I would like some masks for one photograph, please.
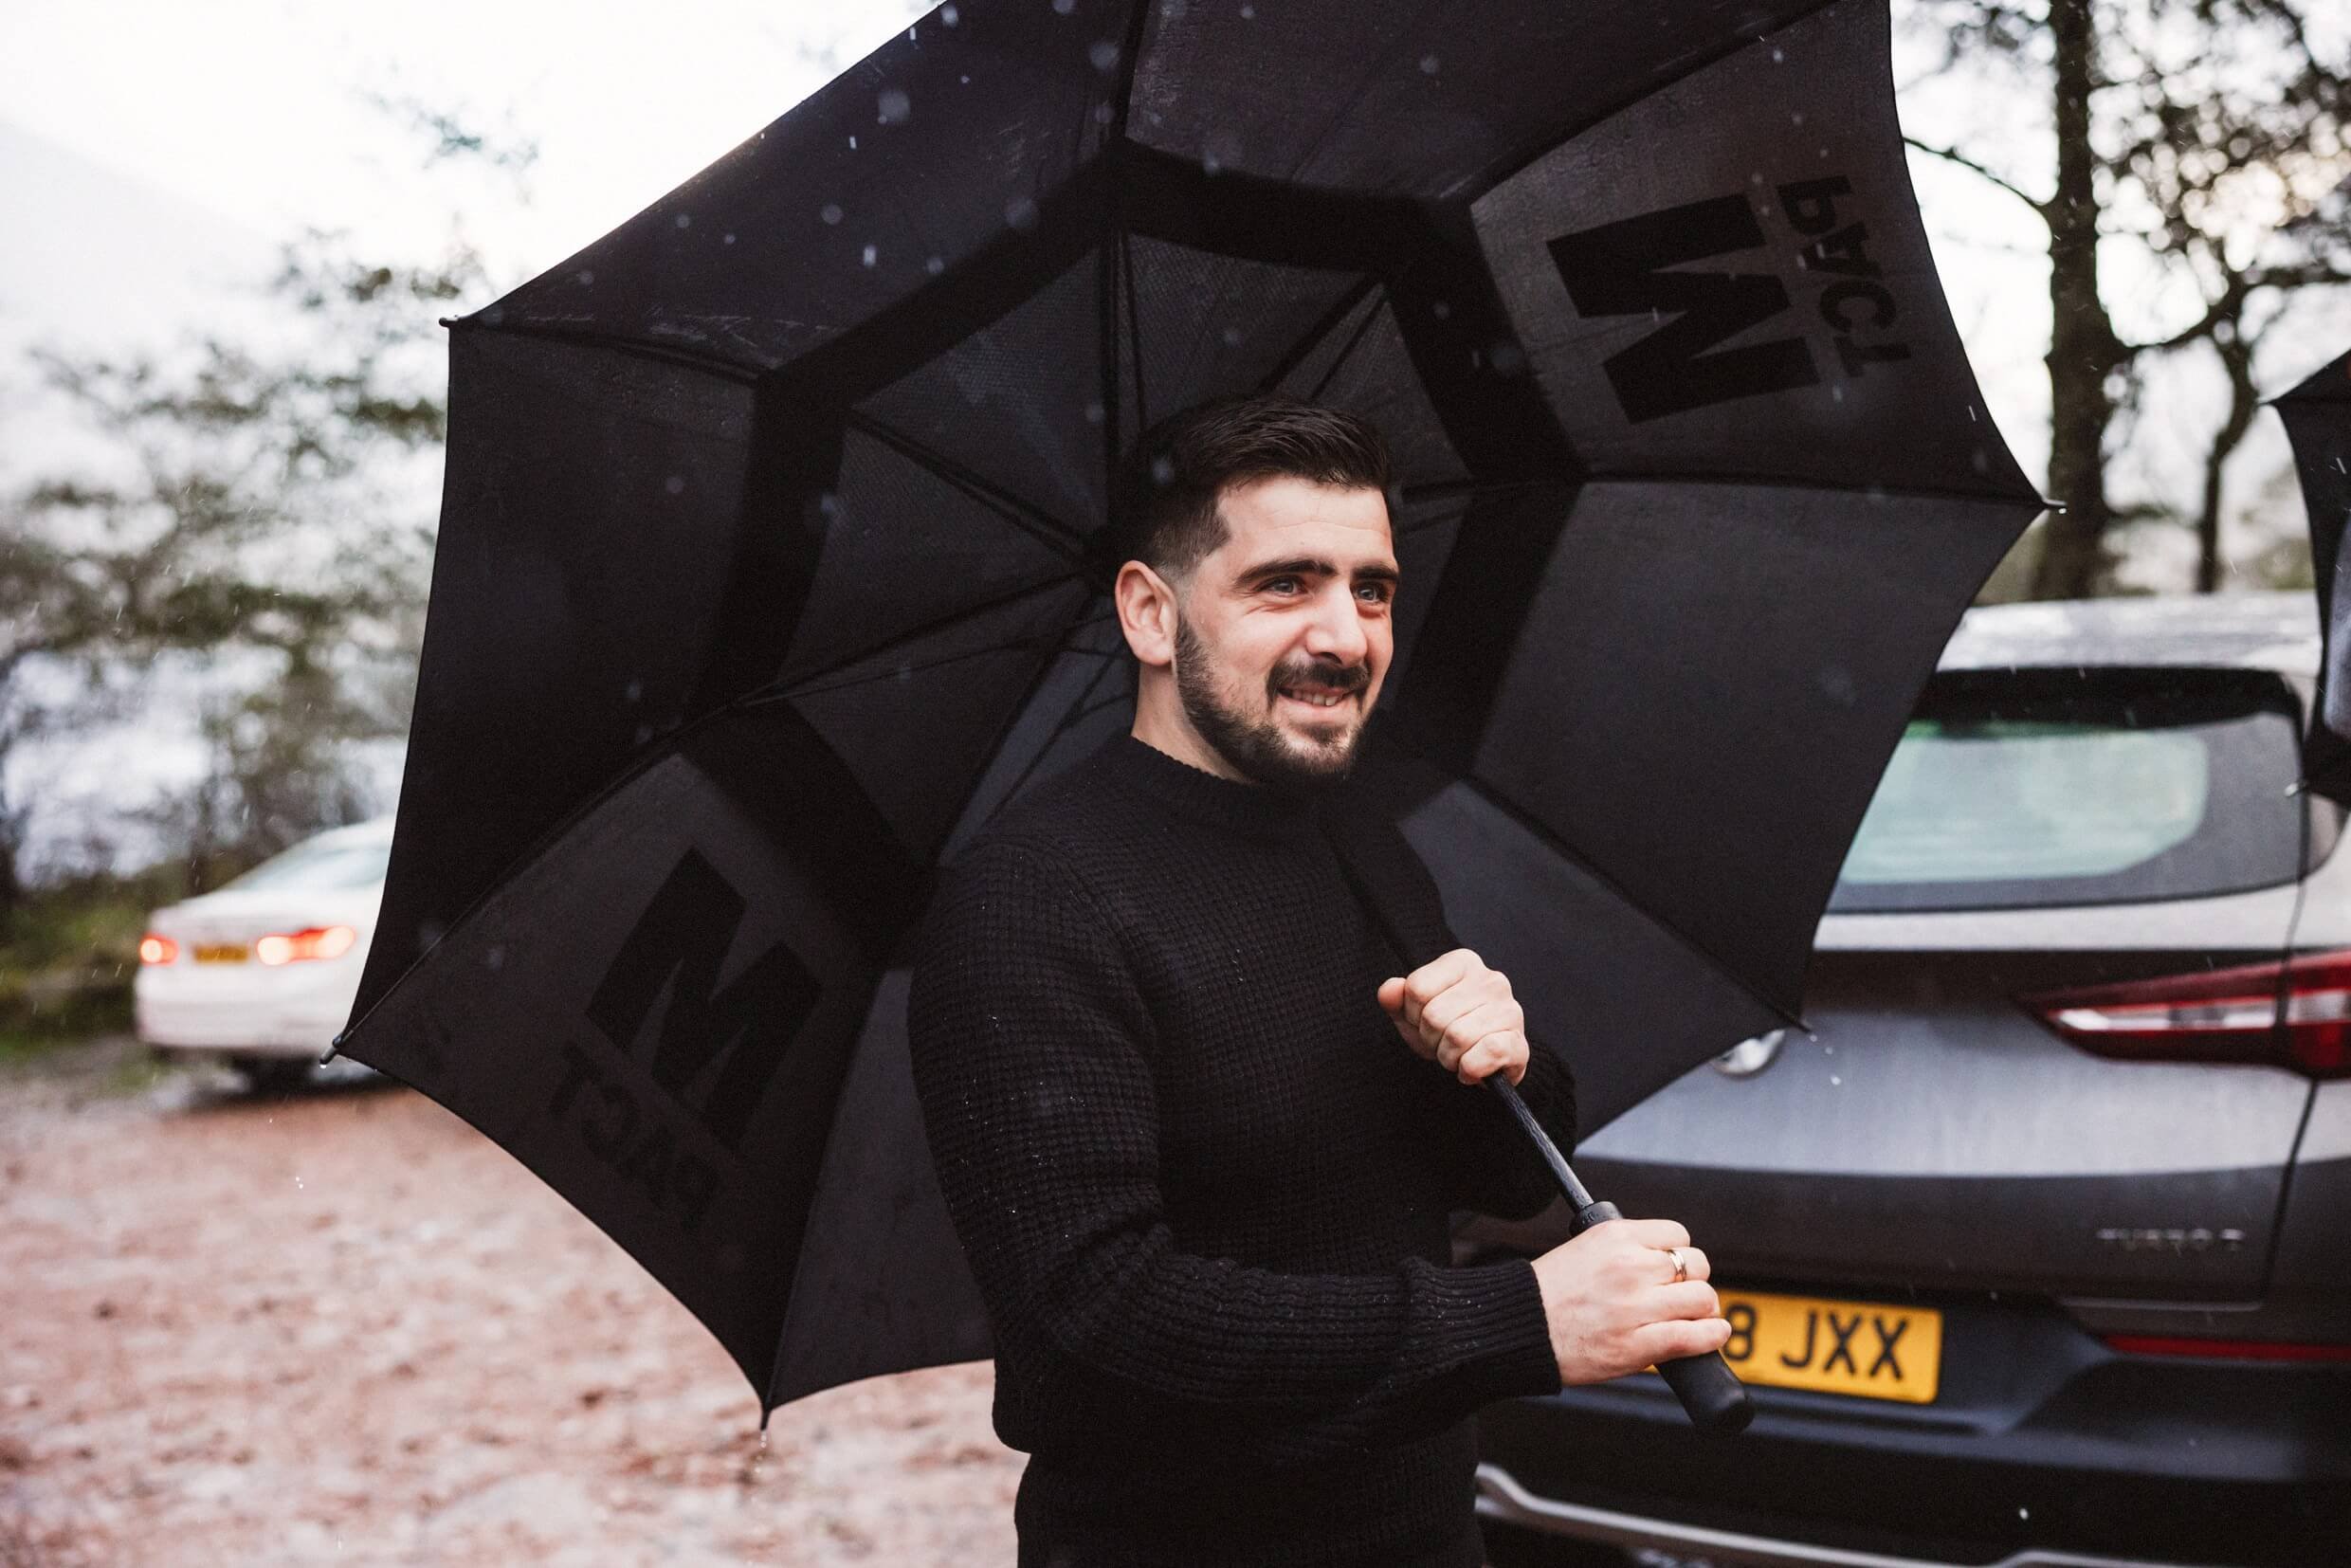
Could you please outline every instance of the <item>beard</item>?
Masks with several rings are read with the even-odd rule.
[[[1225,700],[1213,683],[1207,651],[1187,620],[1177,617],[1175,668],[1179,705],[1198,735],[1240,775],[1259,784],[1290,793],[1307,793],[1330,788],[1349,776],[1368,716],[1331,739],[1299,739],[1284,730],[1272,713],[1281,686],[1309,684],[1358,695],[1370,685],[1369,667],[1295,662],[1277,666],[1267,679],[1266,709],[1255,717]]]

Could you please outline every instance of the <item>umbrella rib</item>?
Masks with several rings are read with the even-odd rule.
[[[1098,371],[1102,389],[1105,490],[1115,483],[1121,427],[1118,356],[1120,296],[1123,292],[1130,335],[1130,357],[1135,380],[1138,429],[1143,428],[1139,335],[1135,333],[1134,272],[1125,219],[1125,182],[1121,177],[1131,145],[1127,133],[1135,82],[1152,7],[1142,4],[1134,6],[1126,21],[1102,157],[1109,174],[1104,230],[1101,244],[1101,309],[1097,348],[1103,360]]]
[[[807,677],[790,686],[771,686],[740,700],[745,708],[835,693],[880,681],[895,679],[996,653],[1044,646],[1066,637],[1072,632],[1114,619],[1115,611],[1076,620],[1054,631],[1010,639],[920,662],[901,665],[820,685],[806,684],[822,677],[823,672]],[[1061,651],[1108,660],[1114,656],[1110,651],[1065,647]],[[860,659],[880,656],[880,649]]]
[[[809,682],[820,681],[877,658],[884,657],[896,649],[932,637],[959,624],[1077,581],[1072,575],[1062,574],[1008,591],[979,603],[963,606],[921,623],[872,646],[856,650],[798,675],[770,682],[752,695],[805,690]]]
[[[1123,692],[1085,707],[1113,666],[1106,660],[1072,702],[1069,712],[1065,719],[1036,750],[1002,794],[1002,799],[1009,800],[1018,793],[1049,753],[1055,740],[1067,732],[1075,721],[1124,699]],[[1072,652],[1089,652],[1093,650],[1066,649]]]
[[[1810,1028],[1801,1017],[1764,994],[1680,927],[1657,915],[1618,882],[1598,867],[1551,828],[1518,806],[1483,780],[1467,773],[1445,769],[1399,736],[1396,742],[1470,790],[1474,794],[1584,872],[1733,986],[1784,1023],[1810,1033]]]
[[[1141,368],[1142,364],[1138,301],[1135,280],[1132,236],[1122,230],[1119,244],[1121,257],[1127,328],[1128,365],[1132,387],[1136,427],[1139,432],[1148,428],[1148,411]],[[1114,428],[1109,437],[1115,456],[1118,432]]]
[[[853,409],[843,411],[844,425],[880,442],[931,472],[1072,564],[1083,563],[1083,545],[1079,536],[1055,519],[995,485],[963,465],[867,414]]]
[[[1315,347],[1378,286],[1378,279],[1367,274],[1346,291],[1300,338],[1259,381],[1258,391],[1270,392],[1286,379],[1312,353]],[[1304,397],[1305,402],[1320,396],[1334,374],[1351,354],[1378,314],[1376,308],[1365,313],[1364,322],[1360,324],[1320,381]]]

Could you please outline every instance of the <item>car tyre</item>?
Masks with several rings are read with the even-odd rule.
[[[303,1058],[265,1057],[231,1057],[230,1066],[241,1075],[250,1092],[263,1095],[282,1095],[290,1093],[307,1085],[310,1079],[311,1064]]]
[[[1488,1568],[1630,1568],[1633,1560],[1622,1548],[1536,1532],[1494,1520],[1480,1519]]]

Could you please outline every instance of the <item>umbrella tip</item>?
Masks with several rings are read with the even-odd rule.
[[[337,1057],[345,1035],[338,1033],[317,1060],[317,1065],[321,1067],[331,1064]]]

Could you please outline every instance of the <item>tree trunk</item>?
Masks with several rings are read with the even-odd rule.
[[[2032,590],[2035,598],[2077,598],[2093,593],[2107,561],[2104,538],[2111,520],[2104,481],[2105,440],[2115,410],[2110,380],[2128,359],[2100,296],[2097,263],[2099,204],[2094,180],[2096,157],[2090,139],[2090,96],[2097,80],[2094,0],[2050,0],[2050,20],[2053,40],[2057,179],[2045,214],[2050,229],[2051,346],[2048,358],[2051,397],[2051,443],[2049,477],[2051,498],[2064,509],[2049,520]]]
[[[2199,545],[2196,592],[2209,594],[2218,589],[2221,573],[2219,536],[2222,514],[2224,465],[2249,432],[2260,404],[2251,366],[2252,347],[2237,326],[2216,329],[2212,339],[2230,379],[2232,400],[2227,419],[2215,433],[2207,454],[2196,526]]]
[[[23,812],[9,812],[4,798],[0,798],[0,943],[5,943],[15,935],[15,921],[24,892],[18,866],[19,840],[23,824]]]

